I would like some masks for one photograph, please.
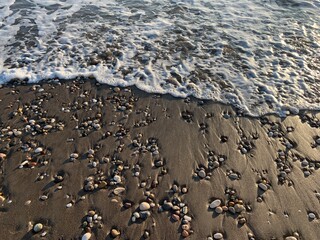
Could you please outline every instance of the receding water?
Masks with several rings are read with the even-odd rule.
[[[320,109],[320,1],[316,0],[303,1],[293,0],[288,1],[262,0],[191,0],[187,1],[151,0],[118,0],[65,0],[61,1],[45,0],[0,0],[0,82],[6,82],[14,78],[28,78],[30,82],[56,77],[70,79],[79,76],[95,76],[100,83],[123,86],[134,85],[147,92],[166,93],[184,97],[190,95],[206,99],[212,99],[232,104],[250,114],[257,115],[273,112],[282,114],[287,110],[295,112],[301,109]]]

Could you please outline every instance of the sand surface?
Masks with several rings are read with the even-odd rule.
[[[38,85],[10,84],[0,88],[0,195],[0,227],[1,239],[81,239],[85,233],[93,239],[178,239],[186,237],[190,239],[289,239],[317,240],[320,235],[320,119],[320,112],[305,112],[282,119],[271,115],[258,118],[244,117],[229,106],[195,99],[179,99],[166,95],[161,96],[144,93],[134,88],[121,89],[99,84],[92,80],[52,81]],[[40,231],[36,233],[34,226],[41,222]]]

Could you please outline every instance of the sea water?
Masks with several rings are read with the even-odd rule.
[[[320,0],[314,0],[174,0],[10,0],[0,0],[0,83],[4,83],[16,78],[25,79],[32,83],[52,78],[73,79],[80,76],[96,78],[99,82],[112,85],[125,86],[134,85],[147,92],[169,94],[182,97],[193,96],[203,99],[211,99],[233,105],[247,114],[256,115],[275,113],[282,115],[289,111],[295,113],[302,109],[320,109]]]

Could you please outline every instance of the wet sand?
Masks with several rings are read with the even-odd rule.
[[[76,80],[72,81],[53,81],[36,85],[13,83],[3,86],[0,90],[1,128],[0,137],[0,227],[1,239],[79,239],[91,236],[91,239],[178,239],[182,238],[195,239],[301,239],[311,240],[320,237],[319,219],[320,182],[320,112],[303,112],[282,119],[273,115],[256,118],[243,116],[231,107],[216,103],[194,99],[179,99],[166,95],[147,94],[135,88],[121,88],[98,84],[93,80]]]

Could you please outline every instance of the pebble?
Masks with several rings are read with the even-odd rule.
[[[150,208],[150,204],[146,202],[142,202],[141,204],[140,202],[139,209],[142,211],[149,210]]]
[[[119,175],[115,175],[113,178],[113,179],[116,183],[120,183],[121,181],[121,177]]]
[[[205,178],[206,176],[206,174],[204,170],[201,170],[198,172],[198,176],[201,178]]]
[[[215,233],[213,237],[215,238],[213,239],[222,239],[223,238],[223,234],[221,233]]]
[[[193,219],[189,216],[185,215],[184,217],[183,215],[183,219],[187,221],[187,222],[191,222],[192,220]]]
[[[317,138],[315,142],[319,145],[320,145],[320,136],[318,139]]]
[[[114,189],[113,192],[115,195],[119,195],[121,193],[125,191],[125,188],[121,187],[118,187]]]
[[[217,200],[212,201],[209,206],[212,210],[213,209],[221,205],[221,200],[219,199],[215,199]]]
[[[91,237],[91,233],[88,232],[86,233],[82,236],[81,240],[89,240]]]
[[[297,240],[297,238],[293,236],[289,236],[284,239],[286,240]]]
[[[238,175],[235,173],[231,173],[229,176],[230,179],[234,180],[238,179]]]
[[[36,153],[40,153],[43,152],[43,148],[39,147],[37,148],[36,148],[34,152]]]
[[[186,238],[190,235],[188,231],[187,230],[183,230],[181,234],[182,236],[182,237]]]
[[[311,213],[308,214],[308,217],[312,220],[313,220],[317,217],[316,216],[315,214],[311,212]]]
[[[239,213],[240,213],[245,210],[245,207],[243,205],[239,204],[235,204],[235,206],[234,207],[236,212]]]
[[[33,230],[36,234],[37,233],[39,232],[43,229],[43,225],[40,223],[38,223],[34,225]]]
[[[76,153],[72,153],[70,156],[70,158],[75,158],[75,159],[79,157],[80,156]]]
[[[261,190],[266,191],[268,190],[268,186],[267,185],[263,183],[259,183],[258,185]]]
[[[6,154],[2,153],[0,153],[0,159],[5,159],[6,158]]]
[[[112,229],[111,232],[112,237],[116,238],[116,237],[120,235],[120,231],[119,231],[116,229]]]
[[[222,207],[219,206],[215,208],[215,211],[217,214],[221,214],[223,211]]]
[[[71,203],[69,203],[65,206],[68,208],[72,207],[73,204]]]

